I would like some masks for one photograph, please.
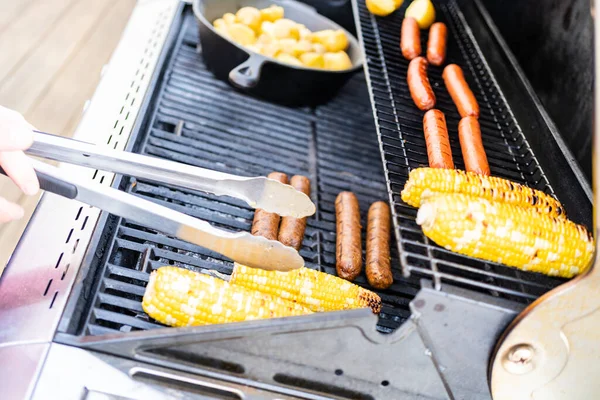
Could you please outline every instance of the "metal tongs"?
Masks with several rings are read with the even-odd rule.
[[[300,218],[314,214],[315,206],[308,196],[288,185],[263,177],[242,177],[128,152],[112,150],[91,144],[40,132],[34,132],[34,142],[26,152],[31,155],[186,188],[194,189],[219,195],[226,195],[242,199],[252,207],[285,216]],[[241,264],[262,269],[286,271],[304,266],[304,260],[294,248],[245,232],[230,232],[213,227],[207,222],[118,190],[73,177],[60,168],[32,159],[42,189],[65,197],[83,202],[135,222],[219,253]]]

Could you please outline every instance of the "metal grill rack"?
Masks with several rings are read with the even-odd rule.
[[[227,84],[217,80],[206,70],[196,47],[198,41],[195,21],[190,10],[186,10],[171,58],[166,62],[163,82],[154,89],[160,92],[146,114],[148,129],[140,131],[133,151],[238,175],[265,175],[274,170],[292,175],[303,174],[311,178],[313,200],[317,206],[317,214],[309,219],[301,253],[308,267],[335,274],[335,220],[334,199],[340,191],[351,190],[356,194],[360,202],[364,227],[369,204],[388,198],[367,88],[363,74],[357,74],[333,101],[322,107],[297,109],[274,105],[236,92]],[[92,300],[82,308],[78,334],[94,335],[150,329],[160,326],[148,318],[141,308],[141,301],[150,272],[163,265],[174,265],[199,271],[211,269],[227,274],[231,273],[232,263],[218,254],[112,216],[108,221],[98,243],[92,244],[89,248],[106,249],[102,256],[97,250],[96,262],[99,273],[95,289],[89,291]],[[120,187],[137,195],[205,220],[223,229],[250,231],[254,211],[243,202],[235,199],[173,188],[148,182],[124,180]],[[383,332],[393,332],[410,314],[408,304],[417,293],[419,286],[418,278],[403,278],[398,257],[394,252],[393,257],[395,284],[389,289],[380,293],[384,304],[377,328]],[[368,288],[364,275],[355,281]]]
[[[366,70],[391,202],[395,230],[404,274],[432,279],[436,288],[441,288],[444,282],[520,302],[527,303],[565,281],[537,274],[523,272],[497,264],[458,255],[442,248],[427,239],[415,222],[416,210],[402,202],[400,193],[411,169],[428,165],[426,146],[422,129],[423,112],[414,105],[406,81],[408,63],[399,50],[399,40],[404,8],[385,18],[375,17],[369,13],[363,1],[354,1],[359,32],[367,60]],[[446,65],[453,63],[461,66],[481,108],[480,122],[483,139],[492,175],[510,179],[551,194],[553,190],[531,150],[470,31],[468,24],[455,1],[435,2],[437,13],[436,20],[446,23],[449,31]],[[444,85],[442,75],[443,67],[429,66],[428,75],[437,98],[436,108],[444,112],[447,121],[453,157],[457,168],[464,169],[458,138],[458,124],[460,117]],[[422,47],[426,49],[427,31],[421,30]]]

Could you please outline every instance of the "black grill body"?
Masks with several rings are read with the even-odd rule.
[[[206,69],[199,54],[196,22],[189,6],[183,6],[153,81],[152,95],[147,98],[128,150],[237,175],[265,175],[272,171],[307,175],[312,182],[316,214],[309,218],[301,253],[309,267],[335,275],[335,196],[346,189],[355,192],[360,202],[363,227],[370,203],[389,199],[393,212],[394,234],[392,251],[393,287],[379,292],[384,305],[376,325],[379,332],[390,333],[398,329],[411,315],[409,304],[422,286],[421,278],[432,283],[434,289],[445,291],[458,286],[460,295],[485,303],[506,300],[525,305],[565,281],[453,254],[427,240],[415,222],[416,210],[402,203],[399,194],[411,168],[428,165],[421,123],[423,114],[413,104],[406,85],[407,62],[400,54],[398,39],[404,9],[387,18],[372,17],[361,0],[353,2],[358,34],[364,46],[366,61],[365,74],[356,74],[331,102],[315,108],[288,108],[243,95],[217,79]],[[492,27],[478,2],[437,1],[438,18],[449,26],[448,61],[461,65],[481,107],[481,126],[492,174],[514,180],[558,196],[572,218],[591,227],[591,193],[557,133]],[[216,270],[229,275],[233,263],[214,253],[111,215],[102,216],[56,335],[59,342],[81,345],[91,341],[136,340],[136,335],[162,328],[142,311],[141,300],[151,271],[166,264],[194,270]],[[205,220],[219,228],[249,231],[254,213],[243,201],[123,177],[114,182],[120,189]],[[457,136],[458,113],[444,88],[440,68],[430,68],[429,76],[437,96],[439,108],[446,114],[455,164],[463,168]],[[167,342],[176,329],[156,330]],[[355,283],[369,288],[363,273]],[[261,330],[270,324],[276,329],[277,321],[263,321]]]

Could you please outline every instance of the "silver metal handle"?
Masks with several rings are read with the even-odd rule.
[[[108,187],[72,178],[59,168],[36,160],[31,160],[36,171],[47,180],[64,183],[50,186],[46,189],[64,196],[66,192],[69,198],[83,202],[153,229],[214,251],[242,264],[262,269],[285,271],[304,267],[304,260],[294,248],[285,246],[279,242],[252,235],[246,232],[230,232],[215,228],[207,222],[124,192]],[[70,188],[65,192],[65,187]]]
[[[259,208],[284,216],[292,216],[298,218],[309,216],[315,213],[315,206],[308,196],[288,185],[263,177],[243,177],[133,153],[113,150],[87,143],[41,132],[35,132],[33,145],[27,150],[28,154],[45,158],[136,177],[160,183],[164,183],[221,195],[226,195],[242,199],[252,207]]]

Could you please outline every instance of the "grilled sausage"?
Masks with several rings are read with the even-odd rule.
[[[280,218],[278,214],[267,212],[261,209],[257,209],[255,212],[251,230],[252,235],[264,237],[271,240],[277,240]],[[279,172],[273,172],[268,175],[268,178],[273,179],[286,184],[288,183],[288,179],[287,175]]]
[[[445,24],[441,22],[436,22],[430,27],[427,48],[427,59],[429,63],[436,66],[440,66],[444,63],[446,55],[447,37],[447,28]]]
[[[423,126],[426,142],[429,165],[432,168],[438,168],[453,169],[454,167],[446,123],[445,116],[440,110],[433,109],[425,113],[423,120]]]
[[[459,134],[459,139],[466,170],[479,174],[488,176],[490,175],[490,171],[486,155],[482,141],[480,126],[477,119],[471,116],[468,116],[461,119],[458,126]]]
[[[402,54],[407,60],[411,60],[420,55],[422,50],[421,47],[420,34],[420,30],[417,21],[413,18],[404,18],[401,29],[401,40],[400,45]]]
[[[427,76],[427,67],[428,63],[426,59],[422,57],[418,57],[410,61],[407,74],[407,81],[411,96],[416,106],[421,110],[425,111],[431,109],[435,106],[436,99],[434,93]]]
[[[306,218],[283,217],[281,220],[281,224],[279,230],[278,240],[284,245],[294,247],[296,250],[300,250],[304,236],[304,234],[306,227]],[[296,189],[310,196],[310,181],[306,176],[297,175],[292,177],[290,184]]]
[[[366,274],[369,284],[375,288],[380,289],[387,289],[392,285],[393,281],[390,259],[390,219],[391,221],[390,209],[387,202],[379,201],[372,204],[369,209],[368,216],[367,234],[366,243]]]
[[[337,234],[336,241],[336,269],[339,277],[352,281],[359,275],[362,269],[362,255],[361,234],[360,213],[358,200],[352,192],[341,192],[337,197],[335,202]]]
[[[443,78],[446,87],[456,106],[461,117],[472,116],[478,119],[480,111],[478,104],[473,93],[466,82],[462,69],[457,64],[450,64],[444,68],[443,74]]]

